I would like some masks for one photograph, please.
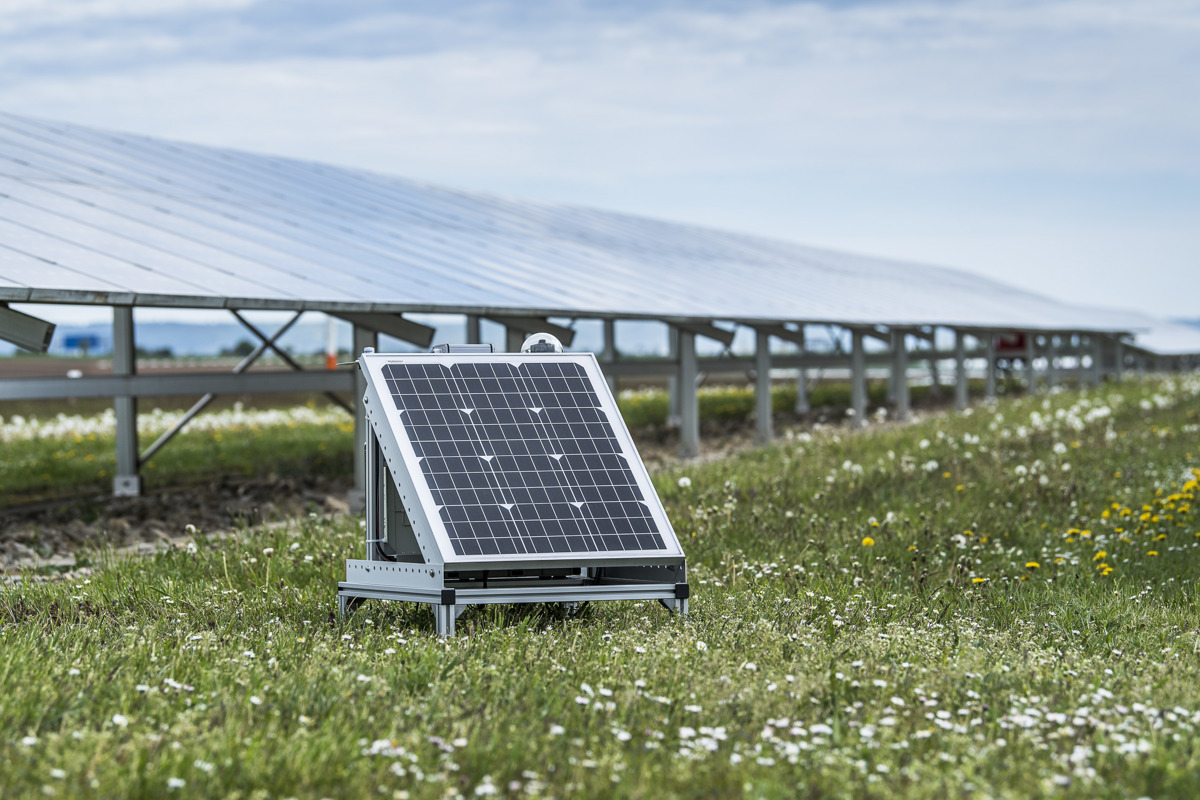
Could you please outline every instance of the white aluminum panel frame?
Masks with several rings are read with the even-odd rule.
[[[415,533],[432,535],[447,569],[472,570],[529,567],[651,565],[672,565],[685,561],[684,552],[595,358],[592,353],[530,354],[497,353],[493,354],[363,354],[358,361],[367,378],[366,406],[372,429],[385,450],[394,446],[402,461],[387,460],[387,465],[401,492],[414,491],[420,502],[406,506]],[[388,386],[382,369],[389,364],[435,363],[444,366],[468,363],[521,363],[532,359],[575,364],[583,367],[607,417],[642,494],[667,548],[659,550],[615,551],[461,556],[455,553],[452,542],[439,515],[427,512],[436,506],[402,419],[389,390],[385,395],[380,388]]]

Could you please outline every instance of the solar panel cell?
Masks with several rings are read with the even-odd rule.
[[[578,362],[549,360],[517,362],[486,360],[445,363],[389,363],[381,370],[455,554],[463,556],[661,551],[668,548],[605,408],[593,388],[590,376]]]

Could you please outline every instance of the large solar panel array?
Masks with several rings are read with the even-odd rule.
[[[410,311],[524,313],[572,317],[614,314],[636,317],[906,325],[953,325],[1116,331],[1154,330],[1158,352],[1200,353],[1200,333],[1135,314],[1073,306],[977,275],[938,267],[873,258],[592,209],[559,206],[441,188],[370,172],[129,135],[0,113],[0,301],[196,307],[261,307],[389,313]],[[550,273],[555,280],[529,280]]]
[[[634,471],[645,469],[633,461],[598,394],[592,376],[576,361],[534,356],[520,360],[480,359],[447,363],[444,359],[384,364],[382,374],[454,552],[459,556],[672,552]]]

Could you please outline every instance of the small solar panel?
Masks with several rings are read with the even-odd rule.
[[[647,556],[680,556],[682,551],[592,354],[419,354],[363,357],[369,384],[374,384],[402,458],[389,460],[389,467],[404,470],[423,502],[426,520],[447,561],[528,560],[606,556],[628,561]]]

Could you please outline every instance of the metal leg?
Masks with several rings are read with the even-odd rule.
[[[435,623],[437,635],[442,638],[453,638],[455,634],[456,606],[452,605],[432,604],[435,615]]]
[[[694,332],[680,330],[678,334],[678,349],[680,361],[678,380],[678,391],[680,403],[680,435],[679,456],[685,459],[697,457],[700,453],[698,400],[696,383],[697,377],[697,363]]]
[[[771,356],[769,348],[769,333],[758,331],[756,337],[756,379],[755,384],[756,424],[755,441],[761,444],[769,443],[773,439],[771,381],[770,375],[771,367]]]
[[[866,423],[865,417],[867,405],[866,367],[864,345],[864,336],[861,330],[855,328],[852,332],[851,370],[851,406],[854,413],[851,420],[851,427],[856,428],[863,427]]]
[[[359,597],[349,596],[339,593],[338,598],[339,614],[339,618],[344,619],[353,613],[362,604],[363,599]]]

